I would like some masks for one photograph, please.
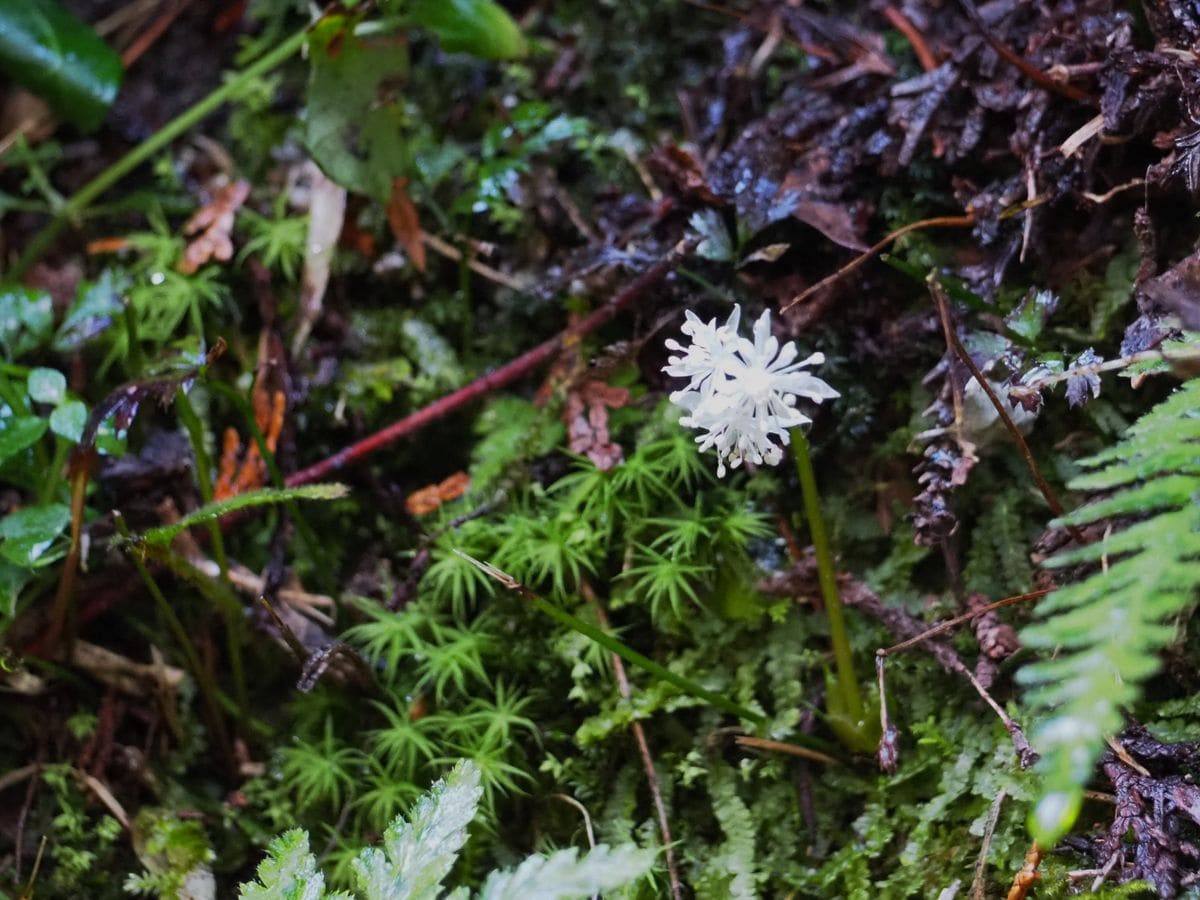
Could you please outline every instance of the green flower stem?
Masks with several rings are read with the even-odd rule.
[[[855,673],[844,613],[828,538],[824,524],[808,440],[798,426],[790,432],[797,472],[800,480],[804,508],[816,556],[819,582],[829,623],[837,676],[832,682],[839,696],[829,698],[830,713],[835,716],[837,710],[845,715],[848,734],[839,734],[853,749],[874,750],[874,743],[864,727],[867,719],[860,686]]]
[[[716,708],[758,724],[765,724],[768,720],[766,716],[742,706],[722,695],[707,689],[693,680],[675,673],[634,650],[596,626],[578,618],[546,600],[506,573],[455,548],[456,554],[526,600],[537,610],[570,629],[582,634],[616,655],[656,677],[677,687],[686,694],[704,700]]]
[[[219,706],[219,691],[210,669],[204,666],[188,632],[152,576],[143,559],[141,547],[129,546],[127,554],[133,563],[165,622],[177,641],[188,667],[196,679],[212,737],[230,768],[234,767],[232,749]],[[115,511],[114,520],[119,534],[127,540],[131,539],[131,534],[123,516]]]
[[[77,191],[57,211],[52,221],[35,236],[6,275],[8,281],[18,281],[68,223],[74,221],[95,200],[117,182],[241,91],[249,84],[284,62],[300,50],[307,35],[307,28],[296,32],[273,50],[267,53],[158,130],[154,135],[134,148]]]
[[[203,504],[213,503],[214,493],[211,474],[211,459],[205,446],[203,426],[182,386],[177,392],[175,403],[180,419],[188,432],[195,459],[195,473]],[[221,610],[225,626],[226,647],[234,680],[239,716],[243,715],[248,706],[248,700],[241,649],[244,633],[241,605],[235,603],[233,609],[222,605]],[[232,589],[229,579],[229,563],[218,519],[211,519],[206,522],[214,558],[218,565],[222,585],[232,595]]]
[[[740,705],[720,694],[709,690],[692,680],[671,671],[634,650],[597,627],[576,617],[541,597],[528,597],[534,608],[565,626],[581,634],[630,663],[641,668],[650,674],[677,687],[686,694],[702,699],[717,708],[746,720],[761,724],[767,723],[767,717]]]

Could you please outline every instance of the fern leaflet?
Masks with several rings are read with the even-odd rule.
[[[1034,836],[1047,847],[1072,826],[1082,803],[1083,786],[1091,774],[1105,738],[1122,726],[1121,709],[1139,699],[1139,684],[1159,668],[1158,652],[1171,641],[1176,630],[1165,621],[1195,605],[1200,571],[1200,379],[1190,381],[1138,421],[1119,444],[1081,463],[1093,472],[1071,482],[1075,490],[1116,491],[1111,496],[1070,513],[1061,522],[1082,525],[1116,517],[1140,517],[1137,521],[1093,544],[1065,552],[1045,562],[1049,568],[1101,562],[1101,568],[1080,582],[1057,589],[1038,605],[1039,622],[1023,630],[1022,641],[1028,647],[1051,652],[1060,647],[1056,657],[1029,665],[1019,673],[1034,708],[1046,715],[1033,740],[1042,755],[1043,793],[1030,821]]]

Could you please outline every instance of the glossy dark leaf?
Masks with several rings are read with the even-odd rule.
[[[122,80],[123,69],[120,57],[87,24],[75,17],[54,0],[0,3],[0,68],[13,79],[44,99],[58,115],[85,130],[92,130],[99,126],[116,96]]]
[[[44,565],[58,558],[59,554],[49,552],[53,543],[70,522],[70,510],[66,505],[53,503],[26,507],[8,515],[0,521],[0,555],[14,564],[29,567]]]
[[[9,415],[0,417],[0,464],[35,443],[45,432],[47,424],[44,419],[34,416]]]

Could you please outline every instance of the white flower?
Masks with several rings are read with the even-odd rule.
[[[778,465],[790,440],[789,429],[812,421],[795,407],[799,395],[818,403],[840,396],[829,384],[802,370],[825,361],[822,353],[815,353],[801,362],[795,362],[798,351],[793,341],[781,345],[771,334],[770,313],[765,311],[753,326],[754,341],[739,337],[740,307],[736,307],[723,326],[715,319],[706,323],[689,311],[682,332],[692,339],[687,347],[670,338],[667,347],[683,354],[670,357],[665,373],[690,380],[686,388],[672,393],[669,399],[688,413],[679,420],[682,425],[703,430],[696,439],[702,451],[714,446],[718,454],[718,476],[724,477],[726,460],[735,469],[747,458],[758,464]]]

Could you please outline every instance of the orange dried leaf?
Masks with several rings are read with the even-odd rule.
[[[414,516],[421,516],[429,514],[439,508],[442,502],[436,485],[429,485],[410,494],[406,500],[405,505],[408,512]]]
[[[115,237],[102,238],[94,240],[88,243],[86,247],[86,251],[88,255],[96,255],[119,252],[128,246],[128,239],[120,236],[113,236]]]
[[[462,496],[470,486],[470,476],[465,472],[460,471],[448,477],[437,485],[438,495],[443,503],[449,502]]]
[[[437,484],[431,484],[412,493],[406,500],[406,509],[413,516],[426,515],[436,510],[444,503],[449,502],[463,495],[470,485],[470,478],[468,474],[460,471],[450,476]]]
[[[222,451],[217,480],[214,489],[214,500],[226,499],[233,495],[233,484],[236,477],[238,465],[238,456],[240,449],[240,442],[236,429],[228,428],[224,431]]]
[[[178,269],[185,274],[193,274],[202,265],[212,260],[227,261],[232,257],[233,247],[230,235],[232,230],[236,213],[248,197],[250,186],[248,182],[241,180],[223,185],[214,191],[211,201],[200,208],[184,226],[184,235],[194,236],[185,249]]]

